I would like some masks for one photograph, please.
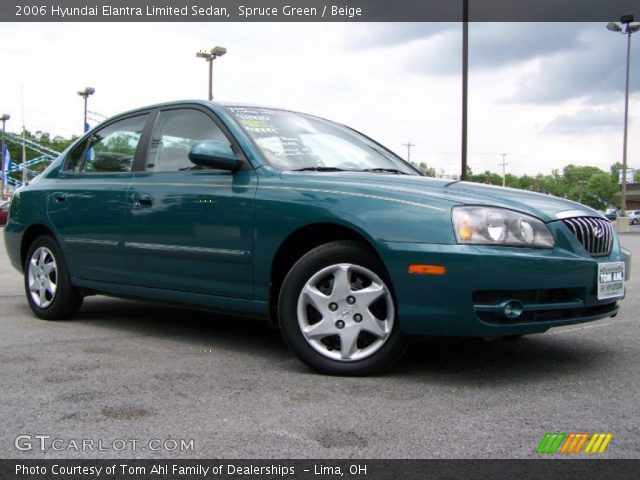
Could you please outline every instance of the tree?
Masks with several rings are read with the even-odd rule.
[[[431,167],[427,167],[429,166],[424,162],[421,162],[418,166],[418,167],[423,174],[428,177],[436,177],[436,172],[435,168]]]
[[[611,175],[617,183],[619,180],[619,173],[623,166],[621,162],[616,162],[610,166],[610,169]]]
[[[592,198],[583,198],[583,203],[584,203],[595,208],[605,208],[613,202],[613,196],[619,190],[617,180],[614,180],[612,176],[604,172],[592,175],[587,184],[587,190]]]

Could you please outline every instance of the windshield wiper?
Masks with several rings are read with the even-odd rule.
[[[370,168],[366,169],[361,170],[365,172],[384,173],[391,173],[398,174],[407,175],[409,174],[405,172],[397,169],[391,168]]]
[[[340,168],[334,167],[328,167],[317,166],[313,167],[307,167],[291,170],[294,171],[309,171],[328,172],[332,172],[347,171],[345,170]]]

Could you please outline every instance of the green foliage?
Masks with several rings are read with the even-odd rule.
[[[435,168],[431,167],[427,167],[429,166],[424,162],[421,162],[418,166],[418,167],[426,177],[434,177],[436,176],[436,172]]]
[[[554,169],[549,175],[538,174],[535,178],[525,175],[520,177],[510,174],[505,175],[506,186],[515,188],[524,189],[570,199],[598,209],[603,209],[612,205],[614,201],[614,195],[619,191],[617,172],[621,166],[617,164],[611,165],[610,174],[594,166],[581,166],[569,164],[561,170]],[[470,176],[469,180],[474,182],[497,185],[502,185],[502,177],[496,173],[488,171],[481,174]]]

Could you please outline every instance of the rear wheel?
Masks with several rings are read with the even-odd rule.
[[[83,299],[76,288],[71,285],[67,267],[60,249],[55,240],[50,235],[44,235],[37,238],[31,245],[27,254],[24,269],[25,292],[29,305],[34,313],[40,318],[50,320],[59,320],[68,318],[74,315],[81,306]]]
[[[311,368],[324,373],[340,375],[364,375],[373,373],[389,365],[399,358],[405,349],[406,343],[396,319],[396,309],[392,291],[384,269],[360,243],[341,241],[322,245],[305,254],[292,268],[285,279],[280,294],[278,308],[280,325],[284,337],[291,349]]]

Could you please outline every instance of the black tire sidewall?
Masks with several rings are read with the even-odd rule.
[[[401,356],[406,347],[406,340],[400,329],[394,292],[385,269],[371,252],[362,243],[350,241],[339,241],[322,245],[311,250],[297,261],[286,276],[280,292],[278,304],[278,314],[281,330],[287,344],[305,364],[320,372],[335,375],[369,375],[389,366]],[[310,277],[321,269],[339,263],[349,263],[362,266],[376,273],[385,283],[393,298],[396,315],[392,332],[384,345],[372,355],[364,359],[351,362],[342,362],[325,357],[318,352],[306,341],[299,327],[297,315],[297,305],[300,292]]]
[[[25,259],[24,272],[24,285],[26,297],[30,307],[35,314],[40,318],[48,320],[60,320],[70,318],[80,307],[82,302],[82,298],[76,288],[71,284],[67,266],[60,248],[54,238],[49,235],[43,235],[35,239],[29,248]],[[33,301],[30,294],[28,282],[28,270],[32,255],[39,247],[46,247],[53,255],[56,263],[58,284],[54,298],[50,305],[45,308],[38,307]]]

